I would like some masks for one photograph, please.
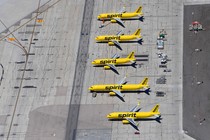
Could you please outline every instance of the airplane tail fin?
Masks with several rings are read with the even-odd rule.
[[[134,52],[131,52],[127,57],[128,59],[135,60]]]
[[[144,78],[142,82],[140,84],[144,86],[145,84],[145,86],[148,85],[148,77],[147,77],[145,78]]]
[[[158,104],[150,111],[155,113],[159,112],[159,104]]]
[[[142,6],[140,6],[136,9],[135,13],[137,13],[141,14],[142,12]]]
[[[141,29],[139,29],[141,28],[137,29],[133,35],[138,36],[140,36]]]

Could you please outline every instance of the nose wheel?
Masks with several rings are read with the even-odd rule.
[[[94,99],[97,95],[97,93],[95,92],[94,93],[93,91],[92,96]]]

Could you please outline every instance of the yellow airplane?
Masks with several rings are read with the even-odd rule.
[[[121,65],[127,63],[135,64],[136,60],[134,54],[134,52],[132,52],[125,58],[120,58],[119,55],[115,54],[112,58],[108,59],[107,58],[103,59],[96,59],[93,61],[92,62],[93,65],[98,66],[104,66],[104,69],[112,69],[116,71],[117,71],[116,67],[114,66],[119,65]]]
[[[127,20],[138,19],[142,21],[143,21],[143,17],[142,6],[140,6],[133,12],[131,12],[127,13],[124,6],[119,12],[115,13],[103,13],[98,15],[97,18],[98,20],[103,21],[110,21],[112,23],[118,23],[124,27],[125,27],[125,26],[122,20]]]
[[[127,83],[126,78],[125,76],[118,84],[111,84],[97,85],[93,85],[90,87],[89,88],[90,92],[96,93],[99,92],[108,92],[110,96],[115,96],[119,97],[122,101],[124,101],[122,92],[136,91],[139,92],[137,91],[142,91],[143,88],[143,91],[147,93],[148,91],[149,93],[150,89],[148,83],[148,77],[144,78],[142,82],[138,84],[125,84]]]
[[[138,127],[139,123],[135,122],[135,120],[147,119],[151,117],[155,117],[155,120],[160,121],[161,113],[159,111],[159,105],[157,104],[151,111],[147,112],[140,112],[138,111],[142,108],[139,108],[140,104],[138,102],[138,105],[137,105],[128,112],[113,112],[108,114],[107,117],[110,120],[122,120],[122,123],[125,124],[131,124],[135,129],[139,131]]]
[[[106,35],[98,36],[95,38],[96,42],[100,43],[101,42],[108,42],[108,45],[111,46],[115,45],[116,46],[121,50],[123,49],[120,46],[120,42],[128,42],[130,41],[131,43],[131,40],[137,40],[137,42],[141,43],[142,41],[142,37],[140,33],[141,31],[141,29],[137,29],[133,34],[129,35],[120,34],[122,33],[122,31],[118,32],[116,35]]]

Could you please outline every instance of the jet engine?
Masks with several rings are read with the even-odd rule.
[[[105,71],[106,70],[109,70],[111,68],[108,66],[104,66]]]
[[[129,121],[127,120],[122,120],[122,123],[125,124],[129,124]]]
[[[115,44],[112,42],[108,42],[109,47],[110,46],[114,46]]]
[[[116,93],[112,92],[109,92],[109,95],[112,96],[116,96]]]
[[[111,23],[117,23],[117,22],[114,18],[113,20],[112,18]]]

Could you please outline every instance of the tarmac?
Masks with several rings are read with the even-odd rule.
[[[4,30],[0,36],[0,74],[1,78],[0,93],[0,139],[13,140],[57,140],[66,139],[93,140],[104,139],[117,140],[140,139],[149,140],[153,139],[164,140],[191,140],[192,138],[185,134],[182,127],[182,105],[183,101],[182,97],[183,67],[183,4],[192,2],[191,1],[171,0],[153,1],[141,0],[143,1],[135,0],[132,1],[120,0],[95,1],[91,0],[50,0],[36,12],[36,8],[28,10],[14,21],[4,22],[10,30]],[[142,93],[126,93],[124,103],[116,97],[110,97],[105,93],[99,93],[94,99],[87,88],[93,84],[115,83],[121,80],[125,76],[127,76],[128,83],[138,83],[145,77],[149,77],[149,84],[152,91],[149,95]],[[142,111],[149,111],[156,103],[160,104],[160,111],[162,115],[161,123],[154,121],[141,121],[139,126],[140,134],[135,134],[136,131],[129,125],[123,125],[121,121],[108,121],[106,115],[111,112],[118,111],[127,111],[137,104],[140,99]],[[127,11],[134,11],[139,5],[143,5],[144,21],[133,20],[124,22],[126,29],[117,24],[110,24],[103,28],[99,28],[102,22],[96,20],[97,15],[104,12],[115,12],[125,6]],[[134,51],[139,60],[136,68],[130,67],[117,67],[119,75],[109,70],[104,70],[100,67],[93,67],[90,62],[97,58],[103,58],[110,57],[117,53],[122,56],[126,56],[132,51]],[[126,34],[130,34],[136,31],[137,28],[141,28],[144,41],[142,45],[135,43],[122,43],[122,51],[113,46],[109,46],[105,43],[95,43],[94,39],[97,35],[108,34],[114,34],[121,30]],[[164,68],[160,68],[160,60],[156,53],[160,51],[157,50],[156,41],[159,33],[163,28],[167,33],[165,47],[161,52],[166,53],[170,59],[165,66],[173,71],[170,72],[163,72]],[[155,82],[163,75],[166,79],[166,83],[158,84]],[[164,96],[159,97],[155,96],[157,91],[162,91],[166,93]],[[26,51],[29,55],[24,55]],[[11,17],[16,16],[12,14]]]
[[[17,140],[21,140],[25,139],[30,140],[44,139],[45,140],[64,139],[65,135],[69,104],[73,82],[75,68],[79,42],[84,7],[85,1],[81,0],[74,1],[52,0],[40,10],[38,17],[34,18],[37,14],[36,12],[32,13],[31,17],[27,17],[21,20],[20,25],[12,26],[9,31],[15,31],[14,34],[27,51],[30,49],[28,59],[26,64],[26,57],[23,50],[16,46],[19,44],[6,38],[1,41],[0,61],[4,68],[4,74],[0,89],[1,97],[0,110],[1,116],[0,135],[0,139]],[[1,35],[4,36],[11,33],[6,32]],[[39,18],[39,23],[34,21]],[[13,37],[11,34],[9,38]]]

